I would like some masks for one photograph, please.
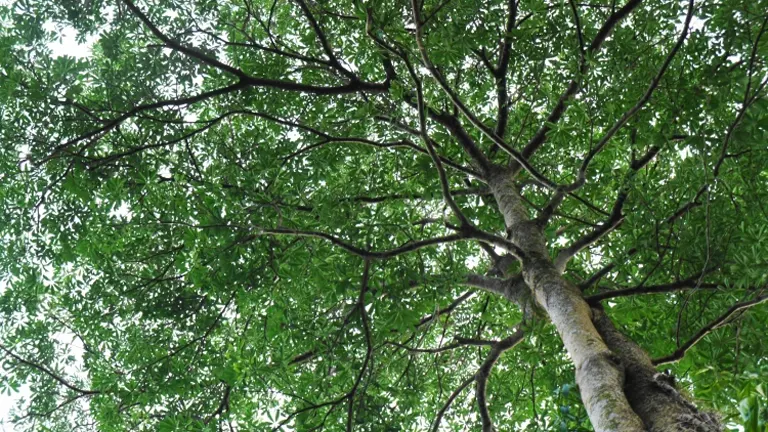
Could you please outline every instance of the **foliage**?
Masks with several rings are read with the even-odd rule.
[[[699,404],[736,420],[742,398],[768,376],[764,298],[768,275],[768,100],[764,96],[768,79],[768,1],[695,1],[694,20],[678,52],[669,55],[684,28],[687,1],[646,0],[618,23],[600,48],[589,46],[620,4],[616,2],[424,0],[420,6],[424,45],[436,74],[419,52],[410,1],[122,0],[0,2],[0,239],[2,391],[29,390],[17,409],[17,430],[273,430],[428,430],[452,393],[462,388],[442,419],[441,430],[466,430],[480,425],[471,379],[492,349],[488,345],[525,330],[525,338],[498,359],[488,381],[488,407],[498,430],[591,430],[561,339],[544,317],[527,316],[501,295],[467,283],[468,274],[508,278],[520,268],[499,258],[500,251],[457,230],[460,213],[482,231],[504,237],[504,222],[469,150],[477,147],[497,165],[517,164],[489,138],[493,132],[555,185],[586,181],[562,200],[544,229],[552,256],[582,242],[564,273],[593,303],[601,302],[618,327],[656,358],[668,356],[678,383]],[[553,193],[529,170],[521,170],[517,180],[532,217],[545,213]],[[87,57],[56,56],[50,48],[66,26],[95,41]],[[473,125],[440,86],[441,77],[486,130]],[[601,148],[599,143],[632,107],[639,107]],[[447,186],[461,212],[453,211],[441,188]],[[567,110],[553,118],[561,98]],[[750,398],[742,413],[758,410]],[[427,105],[419,112],[419,87]]]

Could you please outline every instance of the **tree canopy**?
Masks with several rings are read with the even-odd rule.
[[[0,1],[0,390],[23,393],[13,416],[15,430],[184,431],[443,431],[454,430],[665,431],[766,430],[767,324],[768,274],[768,2],[761,0],[385,0],[60,0]],[[56,55],[50,48],[68,28],[93,44],[87,57]]]

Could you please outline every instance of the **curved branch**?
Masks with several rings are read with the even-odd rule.
[[[476,395],[479,413],[481,418],[483,432],[494,432],[493,423],[487,405],[487,397],[486,393],[487,381],[491,373],[493,367],[503,353],[517,345],[522,339],[524,335],[523,329],[518,329],[515,333],[495,344],[476,374],[475,379],[477,384],[476,389]]]
[[[451,243],[467,239],[467,237],[461,234],[455,234],[428,239],[414,242],[406,244],[400,247],[384,251],[371,251],[363,249],[348,243],[335,236],[323,232],[296,230],[284,228],[265,228],[259,229],[259,233],[250,236],[243,240],[244,243],[252,240],[263,234],[280,235],[317,238],[326,240],[339,247],[363,258],[374,259],[386,259],[410,252],[430,246],[447,243]]]
[[[0,344],[0,349],[13,359],[26,366],[39,371],[43,373],[58,382],[58,383],[71,390],[82,395],[94,395],[102,393],[98,390],[83,389],[71,383],[41,364],[25,359],[7,348],[4,345]]]
[[[354,418],[354,413],[353,409],[355,396],[364,375],[367,369],[371,359],[373,351],[373,346],[369,320],[368,314],[365,305],[365,295],[368,290],[368,284],[370,276],[370,260],[364,260],[364,267],[360,291],[357,302],[360,313],[366,345],[366,351],[364,361],[353,385],[351,389],[347,394],[348,402],[348,408],[346,428],[347,432],[351,432]]]
[[[492,346],[498,344],[500,341],[493,341],[468,338],[456,337],[453,343],[435,348],[414,348],[398,342],[390,341],[384,342],[388,345],[391,345],[413,353],[430,353],[434,354],[452,350],[461,347],[484,346]]]
[[[586,301],[591,304],[608,299],[640,295],[671,292],[697,289],[708,290],[715,290],[723,286],[721,284],[713,283],[698,283],[700,278],[698,276],[667,284],[652,285],[646,286],[640,286],[629,288],[602,292],[585,298]]]
[[[447,306],[444,308],[438,308],[435,313],[426,316],[420,319],[416,326],[418,328],[432,321],[437,317],[448,314],[452,313],[455,309],[468,299],[472,297],[476,292],[473,290],[466,292],[454,300]]]
[[[709,189],[712,183],[718,178],[720,171],[722,165],[729,155],[727,150],[734,133],[747,113],[746,112],[759,97],[761,92],[765,89],[768,84],[768,78],[759,84],[752,95],[749,95],[753,84],[752,80],[754,63],[757,48],[760,40],[767,30],[768,18],[767,15],[761,26],[761,28],[753,44],[751,59],[750,60],[748,73],[749,79],[741,106],[734,120],[729,126],[724,137],[720,155],[713,170],[712,179],[706,181],[699,189],[692,200],[683,205],[672,215],[665,220],[665,223],[672,223],[689,212],[691,210],[702,205],[700,199]]]
[[[673,353],[667,356],[659,358],[653,360],[653,365],[658,366],[679,361],[685,356],[686,352],[708,334],[727,323],[726,321],[737,312],[747,309],[751,307],[768,301],[768,295],[765,295],[752,300],[735,304],[719,317],[712,321],[701,329],[690,339],[681,346]]]
[[[114,129],[127,120],[143,112],[171,106],[182,106],[189,105],[223,95],[235,92],[243,89],[247,87],[246,83],[239,82],[228,86],[184,98],[160,101],[152,103],[140,105],[111,120],[107,121],[103,126],[80,135],[55,147],[49,156],[42,161],[45,162],[51,160],[70,147],[78,143],[108,132]]]
[[[675,44],[644,94],[633,107],[623,114],[605,134],[585,158],[579,170],[577,180],[572,184],[565,187],[569,192],[577,189],[585,183],[587,171],[592,160],[606,145],[619,130],[636,114],[649,102],[653,94],[674,58],[682,46],[687,36],[690,25],[694,12],[694,0],[689,0],[688,10],[682,31]]]
[[[357,301],[357,307],[360,311],[364,337],[366,342],[366,352],[362,366],[350,390],[341,396],[337,398],[318,404],[310,404],[293,412],[277,424],[272,430],[274,432],[281,429],[295,417],[305,412],[319,409],[328,406],[332,406],[331,410],[346,400],[348,405],[346,428],[348,432],[352,430],[353,416],[353,406],[354,398],[372,357],[373,349],[369,318],[364,303],[365,294],[368,290],[368,285],[370,274],[370,260],[365,259],[362,279],[360,291]],[[301,355],[308,358],[313,356],[315,352],[311,351]],[[294,364],[300,362],[295,359],[289,364]]]
[[[625,183],[620,188],[614,205],[608,219],[593,230],[581,237],[568,247],[559,252],[555,261],[555,266],[563,271],[569,260],[586,247],[594,243],[618,227],[624,221],[623,208],[630,191],[630,188],[628,183],[637,172],[651,161],[659,152],[661,148],[657,146],[651,146],[647,152],[639,159],[634,159],[631,164],[629,172],[626,174]]]
[[[433,78],[435,79],[454,105],[469,121],[498,146],[504,150],[538,181],[549,188],[553,189],[557,186],[533,167],[524,156],[511,147],[501,138],[488,128],[476,117],[469,110],[460,99],[456,93],[448,84],[440,72],[430,60],[426,47],[423,40],[423,28],[420,16],[420,7],[417,0],[411,0],[411,7],[415,28],[415,36],[417,45],[423,62]]]
[[[409,148],[425,155],[431,156],[428,150],[408,140],[404,140],[382,143],[363,138],[348,137],[335,137],[323,133],[324,139],[321,141],[298,150],[284,157],[283,160],[287,161],[300,155],[326,145],[334,143],[356,143],[378,148]],[[438,156],[440,162],[448,166],[473,177],[479,178],[480,174],[455,162],[443,156]]]
[[[295,0],[298,4],[321,44],[323,50],[328,58],[329,64],[344,75],[353,80],[357,77],[351,72],[342,66],[332,48],[323,30],[304,0]]]
[[[432,432],[438,432],[441,421],[445,414],[448,410],[454,401],[464,389],[470,385],[475,379],[474,375],[473,375],[460,384],[460,386],[453,391],[443,406],[438,412],[433,423]]]
[[[135,16],[136,15],[149,30],[169,48],[182,53],[205,64],[235,76],[239,79],[239,83],[254,87],[265,87],[284,90],[303,92],[320,95],[337,95],[355,93],[360,91],[371,92],[386,92],[389,87],[389,82],[379,83],[370,83],[361,81],[355,77],[346,84],[334,87],[310,85],[293,82],[251,76],[239,69],[226,64],[195,49],[187,47],[165,34],[130,0],[122,0]]]

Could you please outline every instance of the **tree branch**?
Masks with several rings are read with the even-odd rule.
[[[675,56],[682,46],[687,36],[690,25],[694,12],[694,0],[689,0],[688,10],[682,31],[673,48],[667,56],[661,67],[644,94],[633,107],[623,114],[605,134],[585,158],[579,170],[576,181],[565,188],[569,191],[576,190],[586,182],[586,174],[589,166],[592,160],[606,145],[617,132],[636,114],[648,103]]]
[[[475,346],[491,346],[500,342],[498,341],[492,341],[469,338],[455,337],[453,343],[435,348],[414,348],[398,342],[392,341],[388,341],[384,343],[406,350],[406,351],[414,353],[430,353],[435,354],[451,350],[462,347]]]
[[[243,83],[239,82],[228,86],[184,98],[165,100],[137,106],[117,117],[108,121],[101,127],[80,135],[55,147],[49,156],[45,158],[42,162],[46,162],[56,157],[61,153],[77,143],[93,138],[98,138],[97,136],[108,132],[114,129],[128,119],[133,117],[142,112],[172,106],[182,106],[189,105],[223,95],[235,92],[243,89],[248,86]]]
[[[477,128],[497,145],[508,153],[534,178],[547,187],[554,189],[556,185],[540,173],[518,152],[507,144],[491,130],[486,127],[483,123],[472,114],[445,80],[443,76],[431,61],[423,40],[423,29],[417,0],[411,0],[411,8],[414,21],[416,42],[423,62],[433,78],[435,79],[457,109]]]
[[[497,99],[497,116],[495,134],[503,139],[505,137],[509,118],[510,104],[507,86],[507,76],[511,55],[511,38],[510,33],[515,29],[518,6],[517,0],[508,0],[508,11],[504,34],[500,46],[498,64],[492,71],[496,81]]]
[[[624,183],[620,188],[609,218],[590,232],[586,234],[577,240],[568,247],[559,252],[555,261],[555,266],[563,271],[569,260],[586,247],[594,243],[609,233],[621,224],[624,219],[623,212],[623,208],[630,191],[630,182],[637,172],[652,160],[657,155],[661,148],[657,146],[651,146],[644,156],[631,162],[629,171],[625,177]]]
[[[473,296],[476,292],[473,290],[464,293],[460,296],[452,301],[449,305],[444,308],[439,308],[432,314],[422,317],[416,325],[417,329],[418,328],[430,322],[436,318],[440,316],[452,313],[455,309],[468,299]]]
[[[523,329],[518,329],[515,333],[493,345],[492,349],[475,375],[476,385],[476,396],[478,408],[482,423],[482,428],[483,432],[494,432],[493,423],[487,405],[487,397],[486,393],[487,381],[491,373],[493,367],[503,353],[517,345],[522,339],[524,335]]]
[[[355,396],[372,356],[373,350],[373,346],[369,320],[368,314],[365,305],[365,295],[368,290],[368,285],[370,274],[370,260],[366,259],[364,262],[364,267],[359,297],[357,302],[360,312],[362,325],[366,343],[366,352],[363,364],[350,391],[347,393],[348,403],[348,407],[346,428],[347,432],[352,432],[353,427],[354,413],[353,409]]]
[[[48,368],[40,364],[23,358],[1,344],[0,345],[0,349],[15,360],[26,366],[39,371],[53,379],[65,387],[73,391],[82,395],[94,395],[102,393],[98,390],[83,389],[69,382]]]
[[[589,71],[589,62],[583,62],[576,77],[572,79],[565,91],[562,93],[557,103],[542,125],[528,142],[521,153],[521,156],[527,160],[546,142],[547,134],[551,131],[552,125],[557,124],[561,119],[567,108],[567,104],[581,89],[581,79]],[[617,24],[639,6],[642,0],[629,0],[623,7],[613,13],[606,21],[600,29],[587,50],[589,56],[593,56],[598,52],[613,29]],[[519,171],[521,164],[513,165],[511,167],[514,173]]]
[[[728,319],[736,313],[767,301],[768,294],[751,300],[735,304],[719,317],[712,321],[701,329],[690,339],[681,346],[673,353],[667,356],[659,358],[653,360],[653,365],[658,366],[679,361],[683,358],[688,350],[708,334],[720,327],[726,324]]]
[[[696,289],[709,290],[715,290],[723,286],[717,283],[698,283],[700,276],[698,276],[666,284],[642,286],[602,292],[585,298],[586,301],[591,304],[608,299],[631,296],[680,291]]]
[[[508,284],[510,283],[511,279],[501,279],[479,275],[480,274],[468,274],[464,285],[466,285],[482,289],[486,291],[504,296],[506,293]]]
[[[386,259],[427,247],[440,244],[457,242],[468,238],[461,234],[455,234],[444,236],[408,243],[400,247],[384,251],[371,251],[357,247],[342,240],[335,236],[326,233],[315,231],[306,231],[283,228],[258,228],[259,233],[250,236],[243,240],[244,243],[252,240],[263,234],[274,235],[282,235],[298,237],[306,237],[324,239],[345,250],[363,258],[372,259]]]
[[[440,424],[445,414],[448,410],[454,401],[464,389],[470,385],[475,379],[474,375],[473,375],[460,384],[458,388],[453,391],[443,406],[438,412],[433,423],[432,432],[438,432]]]
[[[316,35],[321,45],[323,50],[328,58],[330,65],[347,77],[352,80],[356,80],[357,78],[353,73],[342,66],[334,52],[323,30],[304,0],[295,0],[299,6]]]
[[[444,200],[451,209],[459,221],[462,227],[471,226],[470,222],[463,213],[461,209],[450,194],[450,186],[448,182],[446,173],[441,161],[435,150],[427,131],[426,122],[426,110],[422,85],[421,81],[410,63],[411,62],[405,62],[410,74],[416,86],[417,98],[417,106],[419,122],[419,129],[421,137],[438,172],[442,192]]]
[[[344,85],[332,87],[309,85],[286,81],[263,78],[253,77],[239,69],[226,64],[195,49],[187,47],[165,34],[130,0],[122,0],[133,14],[137,16],[153,35],[159,39],[169,48],[182,53],[205,64],[235,76],[239,79],[239,84],[252,87],[264,87],[292,91],[303,92],[320,95],[339,95],[360,92],[386,92],[389,87],[389,80],[382,83],[370,83],[361,81],[355,77]]]

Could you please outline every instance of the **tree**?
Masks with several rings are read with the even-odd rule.
[[[0,5],[2,180],[2,389],[27,388],[32,397],[19,403],[15,427],[33,430],[373,430],[484,430],[719,431],[734,421],[740,399],[753,395],[743,412],[760,412],[755,393],[768,374],[764,341],[768,243],[768,99],[768,4],[764,1],[692,1],[395,0],[67,1],[26,1]],[[95,41],[88,57],[55,56],[49,48],[66,26]]]

